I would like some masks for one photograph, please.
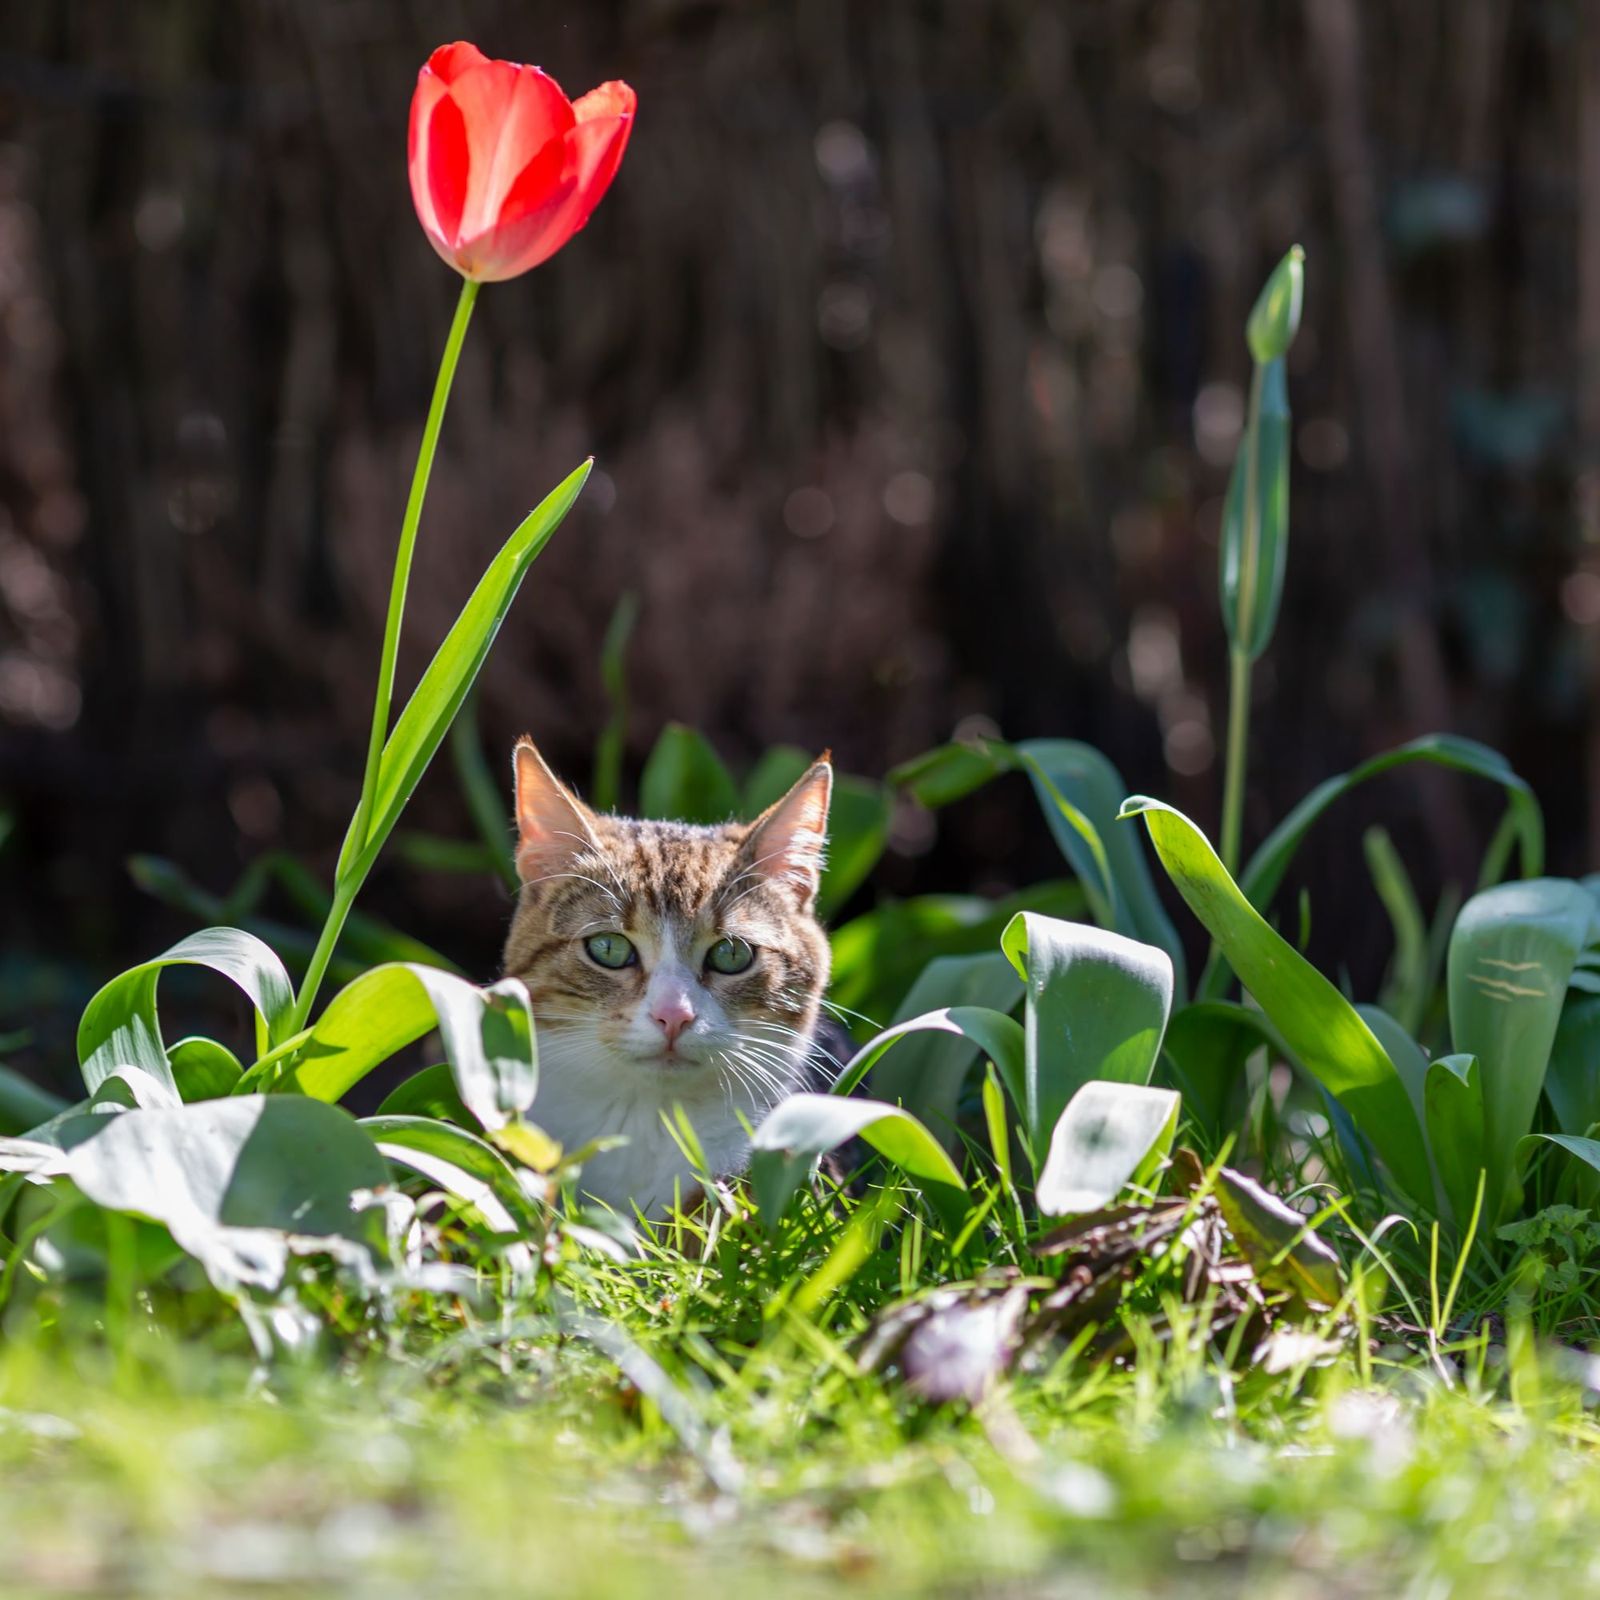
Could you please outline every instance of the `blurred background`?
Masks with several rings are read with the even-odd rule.
[[[428,394],[458,286],[414,222],[403,155],[416,68],[450,37],[548,68],[572,95],[617,75],[639,90],[640,120],[617,183],[582,236],[533,276],[484,291],[454,394],[421,537],[400,669],[409,685],[517,518],[588,452],[600,463],[579,505],[534,569],[483,675],[477,723],[496,774],[524,730],[581,786],[606,712],[597,659],[608,618],[628,589],[642,605],[629,653],[628,779],[669,718],[698,725],[737,768],[779,740],[821,749],[870,776],[960,731],[1083,738],[1214,830],[1219,806],[1226,652],[1216,602],[1217,527],[1249,378],[1242,323],[1263,277],[1292,241],[1308,250],[1306,321],[1291,358],[1294,534],[1281,625],[1258,674],[1247,844],[1319,779],[1423,730],[1452,729],[1502,748],[1544,801],[1556,871],[1600,866],[1600,23],[1580,0],[794,0],[610,0],[403,4],[389,0],[0,0],[0,832],[0,1033],[29,1026],[9,1059],[57,1078],[85,994],[195,925],[132,881],[126,858],[150,851],[217,894],[268,852],[290,851],[325,882],[356,796],[392,552]],[[1296,870],[1314,905],[1312,957],[1383,959],[1387,924],[1359,862],[1362,829],[1383,820],[1425,886],[1474,871],[1499,793],[1405,773],[1342,802]],[[904,811],[872,893],[1011,888],[1060,868],[1026,783],[1016,777],[935,818]],[[487,977],[510,905],[495,881],[389,862],[362,903]],[[441,759],[408,820],[441,836],[472,837],[459,787]]]

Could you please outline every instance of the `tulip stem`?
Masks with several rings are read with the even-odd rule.
[[[1223,863],[1229,874],[1237,877],[1242,839],[1242,817],[1246,777],[1253,655],[1251,643],[1256,627],[1255,617],[1260,560],[1261,533],[1258,489],[1262,395],[1262,366],[1254,365],[1242,449],[1246,453],[1235,621],[1231,632],[1229,710],[1221,845]]]
[[[1246,770],[1251,697],[1252,662],[1246,650],[1237,646],[1230,650],[1230,674],[1224,800],[1221,840],[1223,863],[1230,875],[1237,877],[1242,836],[1242,815]]]
[[[303,1030],[349,911],[373,860],[371,827],[383,752],[388,733],[401,628],[416,537],[446,407],[479,285],[469,278],[463,281],[426,419],[400,533],[385,624],[375,700],[360,799],[339,858],[331,906],[295,1003],[289,1032]]]

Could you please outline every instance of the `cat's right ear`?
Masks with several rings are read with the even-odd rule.
[[[562,871],[579,852],[597,847],[587,809],[555,776],[539,754],[531,738],[524,736],[514,750],[515,791],[518,838],[515,859],[519,877],[525,884]]]

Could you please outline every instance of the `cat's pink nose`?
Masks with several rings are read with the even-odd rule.
[[[694,1021],[695,1013],[687,993],[680,991],[661,996],[652,1007],[651,1014],[653,1020],[661,1027],[669,1048],[674,1047],[678,1036]]]

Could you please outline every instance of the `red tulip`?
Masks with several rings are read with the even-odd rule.
[[[471,43],[459,42],[437,48],[421,71],[411,107],[408,154],[410,180],[418,218],[438,254],[466,278],[481,282],[509,279],[547,260],[584,226],[617,172],[630,134],[636,105],[635,91],[621,81],[608,82],[571,103],[552,78],[536,67],[487,58]]]

